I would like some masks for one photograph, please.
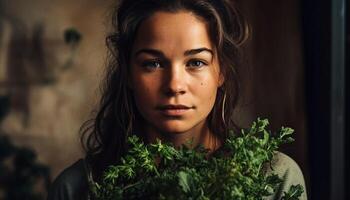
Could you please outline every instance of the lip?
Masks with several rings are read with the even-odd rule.
[[[177,116],[181,116],[183,115],[192,109],[194,107],[185,106],[187,105],[175,104],[170,104],[166,105],[161,105],[156,108],[160,111],[160,112],[166,116],[170,116],[174,117]]]

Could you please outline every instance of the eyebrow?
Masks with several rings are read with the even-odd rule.
[[[209,52],[213,57],[214,55],[214,54],[212,50],[208,48],[206,48],[202,47],[204,48],[193,49],[185,51],[184,55],[187,56],[198,54],[202,52]]]
[[[148,54],[150,54],[154,56],[161,57],[165,57],[165,55],[159,50],[153,49],[149,49],[145,48],[147,49],[142,49],[138,50],[135,54],[135,58],[136,57],[141,54],[143,53]]]
[[[165,57],[165,55],[160,50],[152,49],[144,48],[146,49],[142,49],[138,50],[135,54],[135,57],[143,53],[150,54],[154,56],[161,57]],[[203,47],[201,48],[186,50],[184,53],[184,55],[187,56],[198,54],[202,52],[209,52],[213,57],[214,55],[214,54],[212,50],[208,48]]]

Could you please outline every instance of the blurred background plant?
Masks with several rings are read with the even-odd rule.
[[[15,145],[7,134],[2,130],[0,130],[0,200],[40,200],[45,199],[50,183],[50,170],[49,166],[43,164],[38,161],[36,151],[30,148]],[[70,53],[60,70],[66,70],[72,67],[75,56],[76,56],[77,48],[82,36],[75,28],[69,28],[64,31],[63,37],[65,42],[70,48]],[[10,90],[21,85],[31,85],[39,84],[44,85],[49,84],[53,84],[58,80],[57,73],[55,77],[51,71],[49,80],[46,76],[39,81],[27,80],[27,82],[11,82],[5,86]],[[11,94],[3,95],[0,96],[0,124],[5,119],[11,108]]]
[[[49,176],[50,174],[49,167],[38,162],[36,153],[31,149],[14,145],[8,137],[2,133],[0,133],[0,199],[5,200],[41,200],[45,198],[45,193],[48,188],[50,180]],[[0,96],[0,123],[7,113],[9,106],[9,96]]]

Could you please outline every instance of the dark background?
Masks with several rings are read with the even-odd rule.
[[[343,191],[346,199],[350,199],[349,186],[349,119],[349,88],[345,86],[349,84],[349,34],[349,26],[345,26],[346,33],[340,31],[339,27],[332,26],[332,15],[337,14],[331,11],[333,1],[314,1],[304,0],[302,3],[303,27],[304,39],[306,82],[306,97],[309,127],[308,129],[310,178],[311,181],[309,191],[311,199],[337,199],[331,192],[332,185],[331,176],[332,176],[331,163],[332,158],[331,151],[334,146],[331,146],[332,133],[331,128],[332,120],[331,113],[337,106],[341,107],[344,111],[345,116],[342,116],[344,120],[341,124],[344,128],[343,134],[345,139],[344,143],[345,149],[342,150],[345,155],[343,162],[346,163],[344,174],[346,183],[338,180],[345,187]],[[346,38],[343,42],[346,47],[346,58],[338,57],[335,59],[344,59],[346,64],[341,73],[336,74],[338,77],[345,76],[346,83],[340,83],[341,79],[331,79],[332,68],[339,67],[332,65],[332,44],[333,37],[341,37],[342,34],[346,34]],[[341,105],[331,102],[332,95],[331,88],[331,84],[342,84],[341,88],[345,93],[345,100]],[[346,8],[346,21],[343,26],[348,25],[349,19],[349,6],[347,3]],[[342,49],[339,45],[335,48]]]

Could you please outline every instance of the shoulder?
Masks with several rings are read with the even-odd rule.
[[[275,194],[268,199],[280,199],[284,192],[288,191],[291,186],[300,184],[303,187],[304,191],[301,197],[300,196],[300,200],[306,200],[307,196],[305,182],[303,174],[299,166],[292,158],[285,154],[281,152],[276,152],[273,157],[272,161],[265,166],[266,172],[269,174],[274,173],[272,174],[276,174],[283,179],[283,181],[278,189],[279,190],[275,192]]]
[[[83,159],[80,159],[73,164],[69,167],[64,170],[55,180],[50,187],[48,195],[48,200],[61,200],[82,199],[86,198],[88,190],[88,182],[85,164]]]
[[[299,178],[303,177],[302,172],[299,166],[292,158],[285,154],[281,152],[276,152],[271,162],[267,167],[266,165],[266,170],[269,172],[273,172],[278,174],[281,175],[286,175],[291,174],[298,175],[302,176]]]

